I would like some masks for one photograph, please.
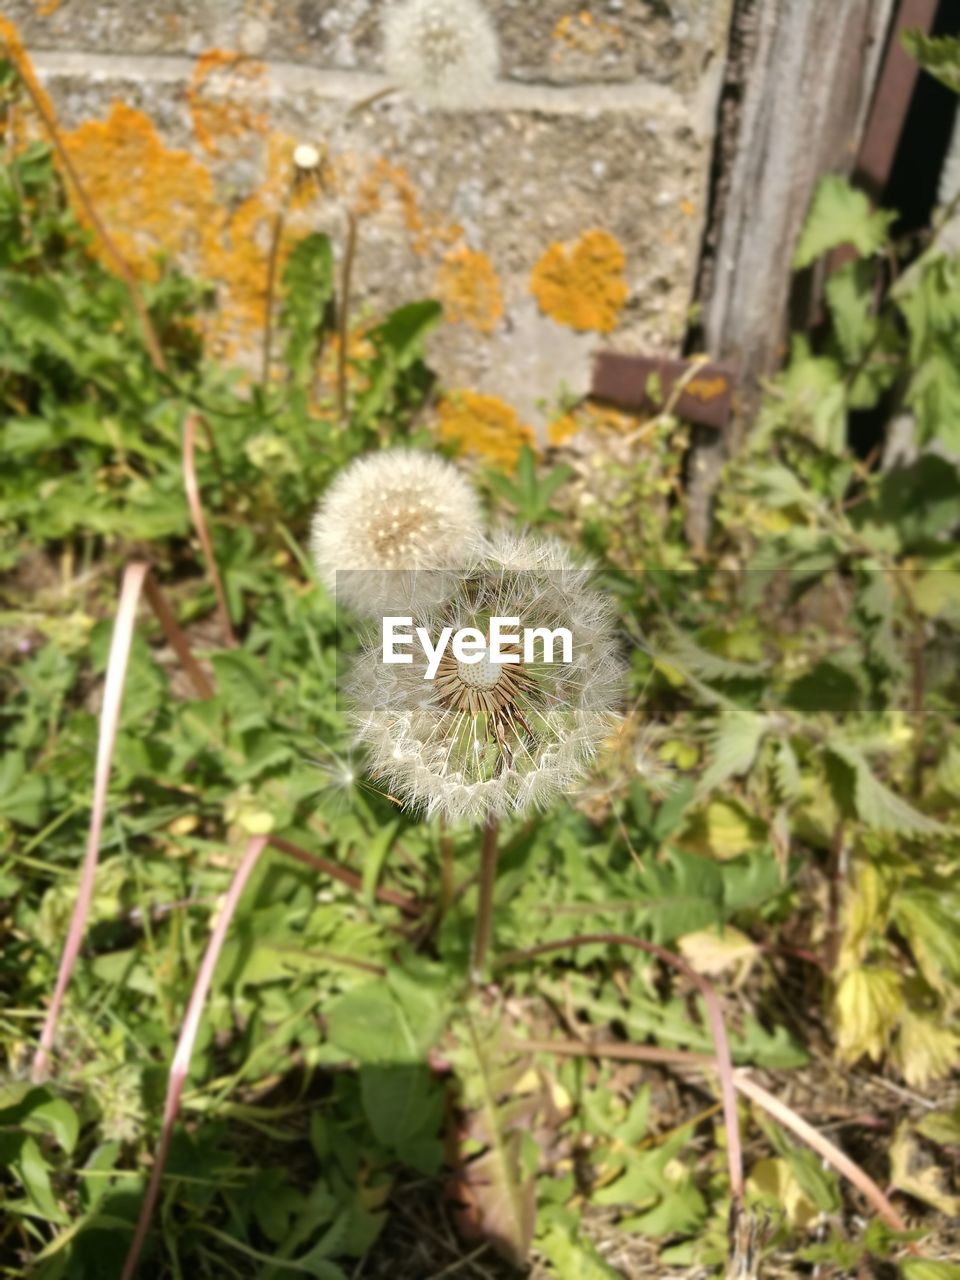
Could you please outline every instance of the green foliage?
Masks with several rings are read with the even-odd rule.
[[[158,1134],[166,1075],[191,982],[243,840],[268,833],[306,853],[306,863],[274,846],[263,857],[229,930],[188,1081],[144,1274],[347,1277],[379,1244],[399,1181],[434,1179],[445,1162],[474,1222],[520,1263],[533,1243],[552,1275],[602,1280],[619,1273],[591,1236],[593,1213],[660,1253],[661,1265],[723,1267],[729,1190],[718,1122],[686,1075],[531,1050],[524,1038],[614,1039],[637,1050],[712,1052],[712,1036],[695,990],[631,948],[602,940],[514,963],[481,992],[467,982],[478,854],[474,834],[416,821],[364,777],[336,691],[339,657],[356,646],[303,554],[312,506],[334,472],[362,451],[409,440],[434,384],[422,351],[441,309],[416,301],[375,323],[349,357],[350,400],[341,422],[325,351],[339,308],[330,240],[314,233],[294,247],[278,285],[275,346],[282,375],[262,386],[209,358],[198,335],[212,291],[163,264],[145,293],[168,370],[150,364],[123,285],[101,266],[67,204],[47,147],[32,144],[0,169],[0,513],[5,661],[0,677],[0,1039],[9,1081],[0,1094],[0,1263],[46,1280],[118,1275]],[[751,445],[725,480],[715,561],[696,563],[682,539],[678,485],[686,437],[666,415],[645,426],[643,459],[629,441],[579,468],[522,450],[515,475],[483,478],[496,515],[586,543],[617,603],[630,644],[632,707],[576,803],[502,825],[494,954],[586,934],[624,933],[676,949],[722,989],[734,1062],[776,1073],[817,1068],[827,1025],[846,1060],[870,1059],[922,1089],[957,1066],[960,1039],[949,1026],[960,989],[960,740],[956,722],[960,563],[954,544],[960,489],[956,460],[960,355],[957,262],[930,243],[885,291],[892,219],[834,177],[820,187],[796,256],[803,267],[842,243],[862,254],[829,277],[825,331],[800,338],[765,400]],[[23,1084],[38,1018],[49,998],[77,889],[118,569],[132,555],[148,557],[217,692],[195,699],[156,625],[142,612],[130,663],[88,932],[61,1023],[54,1084]],[[875,1223],[861,1232],[838,1180],[818,1160],[744,1110],[743,1126],[833,1231],[805,1254],[838,1267],[895,1256],[900,1244]],[[212,616],[213,593],[192,552],[180,457],[183,418],[203,412],[215,447],[198,452],[201,490],[240,646],[225,649]],[[849,415],[866,408],[915,414],[917,458],[868,468],[848,448]],[[956,1115],[943,1109],[918,1122],[912,1141],[956,1146]],[[907,1280],[950,1274],[948,1263],[902,1262]],[[802,1229],[788,1222],[771,1245],[803,1246]],[[437,909],[447,856],[456,889]],[[338,865],[349,883],[319,873],[310,857]]]
[[[922,68],[955,92],[960,93],[960,38],[953,36],[944,36],[932,37],[919,30],[906,30],[902,36],[903,46]]]

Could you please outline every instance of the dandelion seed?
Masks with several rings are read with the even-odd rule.
[[[320,504],[312,526],[311,547],[319,576],[340,600],[364,615],[377,616],[402,610],[413,593],[445,589],[439,574],[417,587],[424,570],[460,570],[470,566],[482,539],[483,515],[478,498],[457,467],[438,456],[417,450],[394,449],[360,458],[338,476]]]
[[[380,647],[368,646],[357,661],[349,687],[359,741],[367,750],[372,774],[410,806],[454,820],[486,821],[530,808],[542,808],[575,785],[611,729],[620,696],[622,670],[616,654],[611,605],[589,585],[589,571],[576,566],[560,543],[503,535],[491,540],[474,569],[457,577],[451,594],[443,601],[415,611],[414,622],[435,635],[472,626],[489,638],[491,618],[520,618],[520,628],[568,629],[572,637],[571,662],[530,659],[518,643],[512,648],[517,664],[464,663],[446,649],[432,681],[424,679],[426,659],[414,656],[410,665],[385,665]]]
[[[441,109],[452,109],[474,105],[495,82],[499,66],[498,43],[494,26],[478,0],[396,0],[387,7],[383,21],[384,63],[389,76],[402,88],[426,105]]]

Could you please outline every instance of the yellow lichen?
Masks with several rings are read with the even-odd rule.
[[[186,151],[167,149],[146,114],[115,100],[106,121],[88,121],[63,135],[63,142],[98,213],[121,252],[136,273],[151,279],[158,274],[157,255],[168,254],[188,259],[195,269],[201,269],[216,246],[226,220],[223,208],[217,203],[209,170]],[[77,207],[78,216],[85,217],[82,207]]]
[[[35,11],[38,17],[45,18],[53,15],[61,6],[64,0],[34,0],[34,5]]]
[[[566,413],[557,417],[550,422],[547,429],[547,441],[550,446],[557,447],[565,443],[578,433],[581,427],[573,413]]]
[[[380,156],[361,180],[353,209],[358,217],[368,217],[385,209],[385,192],[392,191],[408,233],[413,251],[419,256],[425,256],[432,244],[451,245],[463,235],[463,229],[458,225],[428,220],[422,212],[413,182],[406,170]]]
[[[221,154],[227,140],[245,141],[264,132],[267,126],[266,116],[251,107],[251,97],[265,97],[267,89],[266,69],[263,63],[251,60],[241,53],[212,49],[199,55],[186,93],[195,135],[201,146],[212,155]]]
[[[542,311],[558,322],[580,331],[608,332],[614,329],[628,295],[624,274],[626,259],[619,241],[607,231],[593,229],[588,231],[570,248],[558,243],[551,244],[533,270],[530,288]]]
[[[520,451],[525,444],[535,448],[535,438],[532,429],[521,422],[515,410],[509,405],[495,397],[467,390],[449,392],[438,406],[437,433],[440,441],[457,444],[461,453],[477,455],[506,471],[512,471],[515,467]]]
[[[463,324],[483,333],[492,333],[504,314],[504,304],[499,280],[488,255],[461,245],[447,253],[440,266],[437,285],[438,295],[444,306],[446,319],[453,324]]]
[[[583,10],[576,14],[563,15],[556,23],[553,32],[553,38],[563,48],[595,56],[613,48],[621,48],[625,43],[625,35],[621,28],[614,23],[597,19],[587,10]]]

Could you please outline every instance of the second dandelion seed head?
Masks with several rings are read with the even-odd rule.
[[[499,53],[496,33],[490,18],[478,0],[392,0],[383,17],[383,55],[387,72],[397,85],[425,105],[440,109],[475,105],[496,79],[499,67]]]

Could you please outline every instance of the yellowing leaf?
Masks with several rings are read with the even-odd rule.
[[[784,1210],[791,1226],[803,1228],[818,1218],[818,1209],[812,1200],[806,1196],[787,1161],[780,1158],[765,1158],[754,1164],[746,1183],[746,1190],[748,1195],[773,1204]]]
[[[936,569],[922,575],[914,585],[913,596],[916,606],[921,613],[928,617],[945,616],[955,620],[960,614],[960,572],[946,569]]]
[[[908,1084],[923,1090],[930,1082],[947,1077],[960,1062],[960,1035],[931,1018],[916,1014],[907,1009],[904,1013],[892,1056]]]
[[[738,986],[746,978],[758,949],[756,945],[747,935],[732,927],[727,927],[722,930],[704,930],[688,933],[677,941],[682,955],[696,972],[712,976],[733,968],[735,972],[735,981]]]
[[[676,667],[661,659],[657,659],[654,664],[656,669],[660,672],[671,686],[675,688],[681,687],[686,683],[686,679],[683,673]]]
[[[872,863],[862,862],[857,864],[852,884],[848,886],[843,906],[843,932],[839,960],[840,971],[857,968],[865,959],[872,939],[885,928],[886,922],[885,902],[886,896],[879,871]]]
[[[269,813],[263,810],[243,811],[238,817],[239,824],[251,835],[266,835],[273,831],[275,823],[274,817]]]
[[[850,971],[842,978],[834,1000],[834,1019],[838,1054],[844,1061],[854,1062],[865,1054],[875,1061],[881,1057],[904,1009],[903,993],[899,976],[891,970],[861,968]]]
[[[721,861],[729,860],[763,843],[766,836],[766,828],[763,823],[750,815],[736,802],[725,800],[716,800],[707,805],[703,815],[703,842],[708,852]]]
[[[944,1170],[933,1161],[911,1130],[908,1121],[899,1126],[890,1151],[891,1169],[891,1181],[894,1186],[930,1205],[952,1219],[960,1215],[960,1197],[948,1192]]]

